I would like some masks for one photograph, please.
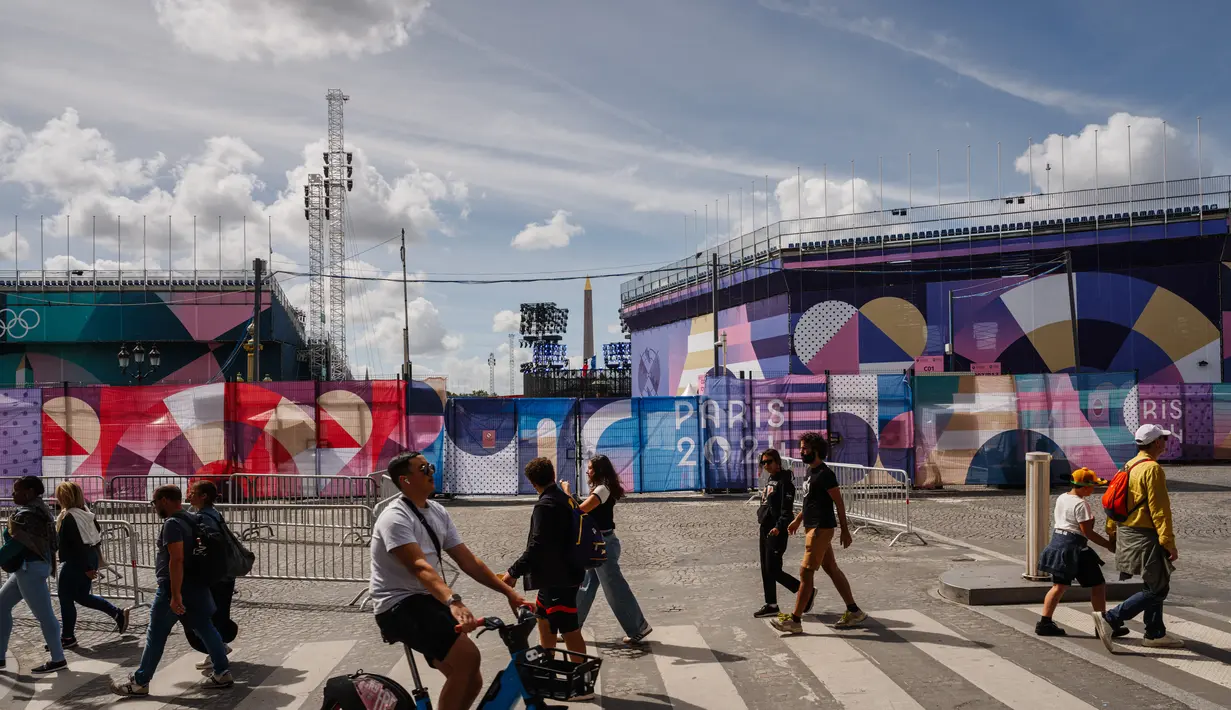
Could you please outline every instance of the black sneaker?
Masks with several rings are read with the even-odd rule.
[[[1035,630],[1036,635],[1043,636],[1067,636],[1066,631],[1050,619],[1048,620],[1041,620],[1036,623]]]
[[[779,612],[779,607],[775,604],[766,604],[753,614],[754,618],[759,618],[776,617]]]
[[[74,636],[70,638],[61,638],[62,649],[66,650],[74,648],[79,645]],[[50,652],[50,647],[45,644],[44,646],[44,650]]]
[[[131,608],[120,610],[115,617],[117,632],[121,635],[125,633],[129,625],[131,611]]]
[[[31,669],[31,672],[35,674],[43,674],[55,672],[61,670],[66,669],[68,665],[66,660],[62,660],[60,661],[50,661],[40,666],[35,667]]]
[[[811,592],[808,603],[805,608],[804,611],[805,614],[811,612],[814,606],[818,591],[815,587]]]
[[[1127,626],[1123,626],[1116,628],[1113,627],[1112,636],[1114,638],[1118,638],[1129,635],[1130,631]]]

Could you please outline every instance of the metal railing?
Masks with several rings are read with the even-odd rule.
[[[220,504],[254,504],[258,503],[313,504],[317,503],[362,505],[371,508],[380,501],[380,484],[370,476],[343,476],[239,473],[227,475],[188,476],[170,475],[117,475],[106,478],[105,499],[150,502],[155,489],[163,485],[177,485],[186,496],[188,485],[197,480],[211,480],[218,489]]]
[[[44,500],[53,512],[58,512],[58,504],[54,495],[56,487],[65,481],[74,481],[82,488],[87,502],[106,497],[106,484],[102,476],[92,475],[43,475],[39,477],[44,485]],[[16,507],[12,500],[13,485],[22,476],[0,476],[0,518],[7,520],[13,513]]]
[[[92,583],[91,593],[114,602],[129,602],[130,609],[149,605],[144,600],[144,593],[139,584],[137,568],[138,540],[132,524],[126,521],[96,517],[102,533],[101,547],[104,566],[99,569]],[[54,597],[57,590],[58,572],[48,579]],[[0,519],[0,524],[7,526],[8,521],[7,517]],[[0,580],[8,576],[0,570]]]
[[[904,536],[914,536],[923,546],[928,543],[914,530],[910,517],[910,498],[911,478],[905,470],[837,463],[826,463],[837,477],[848,519],[859,523],[851,532],[855,534],[862,530],[887,528],[898,531],[891,541],[890,546],[894,545]],[[797,509],[802,506],[803,498],[802,488],[808,467],[801,460],[782,456],[783,466],[791,470],[797,489],[795,504]]]
[[[373,508],[361,505],[221,504],[216,506],[233,532],[243,540],[256,557],[252,570],[246,578],[330,582],[368,582],[370,569],[368,546],[373,524]],[[126,500],[99,500],[94,505],[96,515],[123,518],[138,532],[140,543],[134,556],[134,568],[153,569],[157,553],[157,538],[164,522],[150,504]]]
[[[887,242],[905,245],[927,240],[984,238],[1001,234],[1032,234],[1042,231],[1087,231],[1146,223],[1165,223],[1205,219],[1210,211],[1225,212],[1231,202],[1231,176],[1215,176],[1063,192],[1008,196],[1000,198],[798,219],[785,219],[648,272],[621,284],[621,305],[629,305],[653,296],[709,282],[712,255],[718,253],[721,274],[774,260],[782,249],[814,249],[824,252],[831,245],[860,246],[862,240],[874,240],[876,249]]]

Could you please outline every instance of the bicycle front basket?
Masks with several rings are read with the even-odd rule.
[[[602,662],[600,658],[571,652],[563,649],[547,649],[536,647],[527,651],[517,665],[524,686],[528,692],[552,700],[566,701],[575,697],[592,694]]]

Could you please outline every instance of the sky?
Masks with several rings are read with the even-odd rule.
[[[1096,131],[1100,185],[1134,182],[1161,180],[1165,129],[1168,178],[1226,173],[1231,104],[1221,91],[1231,70],[1216,54],[1231,7],[1214,0],[1189,0],[1181,13],[1160,3],[1041,0],[1026,7],[962,0],[625,0],[621,2],[434,0],[5,0],[0,15],[0,268],[63,268],[236,269],[268,255],[281,286],[296,304],[307,303],[307,229],[301,197],[309,173],[318,172],[326,134],[326,90],[345,90],[345,136],[355,159],[355,188],[348,198],[347,275],[400,278],[399,230],[407,233],[411,349],[416,375],[446,374],[455,393],[488,388],[488,354],[497,356],[497,393],[508,394],[508,340],[522,302],[552,301],[570,310],[568,353],[581,355],[583,277],[593,276],[596,343],[619,340],[619,276],[682,258],[707,244],[780,219],[879,209],[893,207],[1054,190],[1063,149],[1065,187],[1093,187]],[[355,374],[394,375],[402,360],[403,299],[401,281],[348,281],[348,357]],[[481,281],[535,276],[573,278],[538,283],[425,283],[423,279]]]

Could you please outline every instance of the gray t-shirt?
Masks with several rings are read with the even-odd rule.
[[[390,551],[407,544],[414,543],[419,545],[428,563],[443,577],[440,560],[432,541],[417,517],[410,509],[411,503],[404,498],[390,504],[379,516],[374,526],[370,549],[371,559],[370,596],[377,614],[390,609],[402,600],[412,595],[429,593],[414,574]],[[440,542],[442,551],[447,551],[463,543],[446,509],[435,501],[428,501],[427,509],[420,510]]]

